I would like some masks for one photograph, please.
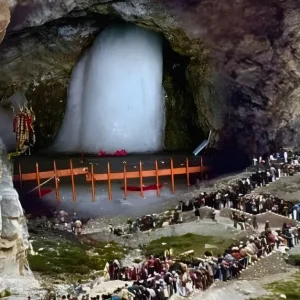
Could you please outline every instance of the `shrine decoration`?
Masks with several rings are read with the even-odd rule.
[[[29,110],[25,104],[23,107],[19,106],[19,112],[15,113],[14,107],[12,107],[14,115],[13,126],[13,131],[16,135],[16,153],[20,155],[21,154],[29,155],[31,154],[30,150],[34,145],[36,141],[35,133],[33,124],[35,120],[35,115],[31,107]]]
[[[99,150],[98,155],[99,156],[105,157],[120,156],[126,156],[127,154],[126,150],[122,149],[123,150],[117,150],[116,152],[112,153],[107,153],[107,152],[103,150]]]

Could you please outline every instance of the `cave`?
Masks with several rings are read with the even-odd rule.
[[[218,0],[211,0],[211,5],[206,1],[178,1],[174,0],[144,1],[79,1],[72,0],[65,2],[36,0],[31,3],[16,5],[11,3],[11,21],[0,47],[0,101],[2,107],[10,96],[19,91],[24,91],[27,98],[32,104],[37,117],[35,125],[37,137],[36,150],[48,149],[61,127],[66,105],[67,91],[73,68],[101,32],[114,22],[124,22],[163,34],[164,67],[163,78],[163,86],[166,92],[166,121],[164,145],[166,150],[191,149],[199,144],[212,131],[212,145],[221,148],[235,148],[250,156],[268,154],[273,148],[286,147],[299,147],[299,87],[299,62],[298,23],[294,20],[295,12],[300,9],[289,0],[279,4],[272,1],[265,3],[247,1],[238,3],[234,0],[228,0],[226,5],[219,5]],[[2,28],[0,39],[4,36]],[[7,16],[7,23],[4,28],[10,23]]]
[[[180,48],[169,33],[138,22],[127,22],[115,16],[90,13],[83,17],[71,14],[60,19],[46,23],[39,27],[34,27],[26,30],[26,41],[37,42],[37,53],[46,57],[36,57],[37,61],[32,61],[29,66],[25,66],[25,73],[29,73],[29,77],[18,78],[17,82],[12,82],[13,78],[6,75],[0,82],[0,91],[6,113],[5,123],[2,127],[2,131],[8,133],[10,125],[6,118],[12,118],[11,106],[7,101],[15,92],[22,91],[35,112],[36,120],[35,124],[36,140],[35,151],[46,150],[50,152],[95,154],[101,149],[111,153],[118,150],[115,140],[120,142],[120,148],[132,153],[167,151],[180,151],[191,150],[199,144],[208,134],[210,127],[207,121],[207,116],[210,112],[208,106],[205,102],[209,102],[214,88],[207,79],[209,70],[208,59],[204,52],[203,44],[197,42],[197,47],[184,40],[185,46]],[[76,106],[72,103],[70,94],[75,95],[82,93],[83,103],[87,102],[87,95],[82,91],[88,83],[77,78],[72,86],[71,78],[76,76],[76,69],[92,49],[103,32],[114,26],[124,28],[130,26],[161,38],[162,64],[161,76],[162,90],[161,104],[157,103],[150,119],[146,122],[146,113],[152,100],[148,100],[144,108],[140,107],[136,109],[145,115],[139,117],[133,124],[136,113],[126,116],[124,104],[118,111],[112,111],[112,99],[107,107],[92,100],[90,107],[85,113],[80,124],[78,117],[72,108]],[[7,50],[22,44],[25,32],[13,31],[8,33],[1,46],[0,56],[5,54]],[[110,111],[128,120],[120,125],[122,129],[120,135],[113,135],[112,127],[115,123],[108,117],[104,123],[96,124],[100,119],[104,120]],[[125,130],[132,132],[131,141],[121,143]],[[41,68],[41,61],[52,66],[33,74],[32,68]],[[110,134],[103,135],[96,138],[94,125],[100,133],[102,128],[106,128]],[[85,140],[90,146],[84,147],[79,146],[80,140]],[[94,94],[104,92],[107,81]],[[193,48],[198,57],[191,56],[189,47]],[[92,116],[95,105],[99,105],[97,115]],[[199,82],[192,82],[195,76],[201,76]],[[6,144],[10,149],[14,141],[10,141]],[[117,93],[120,85],[111,89]],[[151,123],[156,127],[151,135]],[[148,87],[148,93],[153,90],[153,85]],[[95,140],[103,141],[94,146]],[[113,106],[118,107],[118,99]],[[71,49],[76,42],[76,49]],[[70,122],[62,121],[71,118]],[[127,78],[123,78],[124,86]],[[78,90],[81,83],[83,89]],[[89,65],[95,65],[90,60]],[[118,63],[122,64],[122,57]],[[150,79],[145,79],[146,84]],[[136,135],[132,134],[135,129]],[[148,67],[154,63],[150,62]]]

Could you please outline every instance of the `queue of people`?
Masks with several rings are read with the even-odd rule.
[[[266,221],[264,233],[251,235],[248,241],[240,241],[230,245],[224,252],[214,256],[210,251],[205,251],[203,259],[192,260],[184,259],[180,260],[167,254],[163,257],[155,257],[152,255],[146,260],[138,265],[130,267],[122,267],[118,261],[111,264],[110,275],[110,280],[123,280],[129,282],[122,288],[117,290],[111,295],[104,295],[101,299],[126,300],[130,299],[137,300],[166,300],[174,294],[181,296],[187,296],[195,290],[200,290],[204,291],[217,281],[226,281],[240,277],[241,272],[261,259],[271,254],[274,250],[283,251],[294,246],[300,242],[300,228],[293,228],[288,224],[284,223],[281,230],[272,230]]]

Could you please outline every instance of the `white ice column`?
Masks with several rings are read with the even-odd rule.
[[[163,149],[165,118],[165,110],[164,95],[162,86],[163,66],[163,59],[162,38],[160,34],[132,25],[116,25],[106,28],[95,41],[92,47],[74,68],[68,92],[68,97],[66,111],[61,129],[55,141],[53,149],[58,152],[74,152],[97,153],[100,149],[109,152],[114,152],[120,149],[124,149],[128,152],[141,152],[158,151]]]

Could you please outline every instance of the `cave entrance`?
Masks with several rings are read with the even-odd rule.
[[[90,47],[96,35],[102,32],[112,24],[120,24],[120,26],[131,25],[117,20],[97,15],[92,15],[88,18],[74,17],[70,17],[48,23],[42,26],[43,35],[47,41],[47,33],[49,38],[53,35],[53,31],[67,34],[68,36],[64,43],[71,43],[70,32],[72,32],[70,28],[75,28],[73,32],[78,32],[79,28],[84,28],[87,24],[97,24],[96,29],[92,26],[93,34],[77,49],[82,49],[72,58],[63,63],[63,71],[56,73],[60,76],[53,78],[45,76],[43,79],[35,78],[33,82],[26,88],[26,97],[32,105],[36,116],[35,128],[37,140],[35,147],[35,151],[47,149],[51,146],[55,137],[59,137],[58,133],[62,127],[62,120],[67,117],[67,91],[72,79],[71,73],[72,67],[74,72],[74,61],[80,61],[85,57],[86,49]],[[166,37],[161,33],[156,33],[161,35],[162,55],[162,77],[158,78],[163,89],[161,98],[165,108],[164,121],[162,146],[148,151],[158,151],[163,149],[168,151],[193,150],[202,139],[202,132],[198,120],[198,111],[195,104],[195,95],[194,87],[189,84],[190,79],[187,79],[187,67],[191,65],[189,57],[176,53]],[[140,140],[149,134],[150,127],[144,123],[136,126],[140,131],[144,132],[143,136]],[[82,134],[79,129],[71,131],[80,138],[85,137],[86,139],[90,138],[90,134]],[[63,51],[58,47],[55,53],[50,52],[53,56],[52,60],[56,58],[61,60],[62,54],[58,51]],[[80,94],[80,81],[73,90],[76,95]],[[81,124],[86,122],[88,118],[88,110],[85,110],[84,119]],[[78,118],[74,122],[74,128],[79,125]],[[89,131],[91,133],[96,130],[94,125]],[[32,28],[32,35],[36,34],[36,28]],[[123,54],[122,58],[125,62],[128,59]],[[89,152],[95,153],[97,149],[93,149]],[[80,152],[79,146],[74,152]],[[80,105],[73,105],[75,110]],[[72,135],[67,135],[69,142]],[[100,115],[95,115],[94,118],[100,118]],[[153,117],[153,123],[158,123]],[[65,50],[70,51],[67,45]],[[18,33],[15,33],[16,40]],[[158,109],[158,104],[154,107]],[[94,80],[91,77],[89,81]],[[82,80],[87,80],[86,77]]]
[[[162,36],[158,33],[141,28],[131,24],[113,24],[104,29],[96,39],[91,47],[81,58],[73,70],[69,86],[66,112],[61,129],[54,144],[53,149],[58,152],[96,154],[101,151],[111,155],[123,149],[128,153],[156,152],[163,149],[165,121],[165,114],[164,93],[162,85],[163,69],[163,47]]]
[[[130,24],[116,23],[105,28],[96,39],[93,45],[82,57],[73,70],[69,87],[66,111],[62,126],[52,148],[56,152],[97,154],[99,151],[110,154],[125,150],[128,153],[158,152],[165,149],[172,150],[183,150],[193,146],[191,136],[194,132],[195,117],[192,112],[196,111],[192,101],[187,101],[188,98],[193,98],[188,93],[185,69],[190,60],[175,53],[161,34]]]

